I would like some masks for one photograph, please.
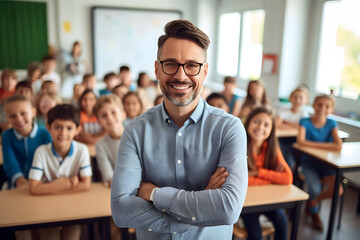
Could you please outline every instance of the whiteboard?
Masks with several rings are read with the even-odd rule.
[[[93,47],[93,60],[94,72],[98,80],[102,79],[105,74],[111,72],[118,73],[120,66],[125,65],[129,66],[132,74],[132,79],[136,80],[140,72],[147,72],[151,78],[155,80],[154,68],[154,64],[157,54],[157,43],[159,36],[164,34],[164,27],[167,22],[181,18],[181,12],[177,11],[120,8],[98,7],[92,7]]]

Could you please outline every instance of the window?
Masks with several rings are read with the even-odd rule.
[[[262,49],[265,14],[264,10],[253,10],[249,11],[222,14],[220,17],[219,36],[218,59],[217,68],[218,74],[225,75],[238,76],[242,79],[253,79],[260,78],[263,47]]]
[[[360,16],[358,12],[360,8],[360,1],[356,0],[345,0],[341,1],[329,1],[324,4],[318,63],[316,83],[316,90],[319,92],[328,93],[331,91],[336,95],[351,99],[359,99],[360,95]]]

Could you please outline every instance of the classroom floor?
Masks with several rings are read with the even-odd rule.
[[[356,212],[357,203],[359,196],[359,191],[349,186],[346,190],[344,203],[340,230],[337,230],[338,216],[338,210],[336,215],[335,228],[333,234],[333,240],[351,240],[360,239],[360,215],[357,215]],[[304,203],[301,210],[301,215],[297,239],[301,240],[305,239],[310,240],[321,240],[326,239],[327,230],[329,215],[330,215],[331,199],[328,199],[323,202],[321,207],[320,216],[323,221],[324,227],[324,232],[322,233],[311,228],[311,220],[307,218],[304,210],[306,205]],[[291,230],[289,227],[289,233]],[[339,207],[336,209],[339,210]]]

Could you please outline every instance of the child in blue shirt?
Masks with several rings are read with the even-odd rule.
[[[4,105],[4,111],[8,121],[13,127],[3,132],[2,137],[3,157],[5,174],[8,180],[8,188],[13,188],[28,185],[28,175],[33,159],[34,153],[38,146],[51,142],[51,138],[49,132],[44,128],[38,126],[34,121],[36,115],[36,111],[29,99],[21,95],[13,95],[5,100]]]
[[[335,99],[330,95],[320,95],[315,98],[313,105],[314,113],[310,118],[304,118],[300,120],[299,133],[297,139],[297,143],[303,146],[320,148],[335,151],[341,151],[342,141],[337,134],[338,128],[337,122],[327,117],[333,112],[335,105]],[[328,167],[321,165],[309,157],[304,156],[301,161],[303,173],[308,184],[309,192],[309,200],[307,208],[307,213],[311,216],[313,227],[319,231],[323,231],[323,225],[318,213],[319,213],[319,204],[323,199],[331,197],[334,191],[335,175],[335,171]]]

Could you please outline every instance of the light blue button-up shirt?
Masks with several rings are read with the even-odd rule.
[[[112,214],[115,222],[119,227],[132,227],[136,228],[137,239],[198,239],[232,239],[232,224],[238,220],[244,202],[247,189],[247,181],[246,136],[244,128],[239,119],[219,109],[209,106],[204,100],[200,99],[199,104],[184,125],[180,128],[169,118],[162,103],[132,121],[125,130],[121,139],[116,166],[112,182],[111,197]],[[224,166],[229,173],[226,181],[220,189],[210,190],[204,190],[217,168]],[[160,187],[154,191],[152,204],[136,195],[141,181],[150,182]]]

